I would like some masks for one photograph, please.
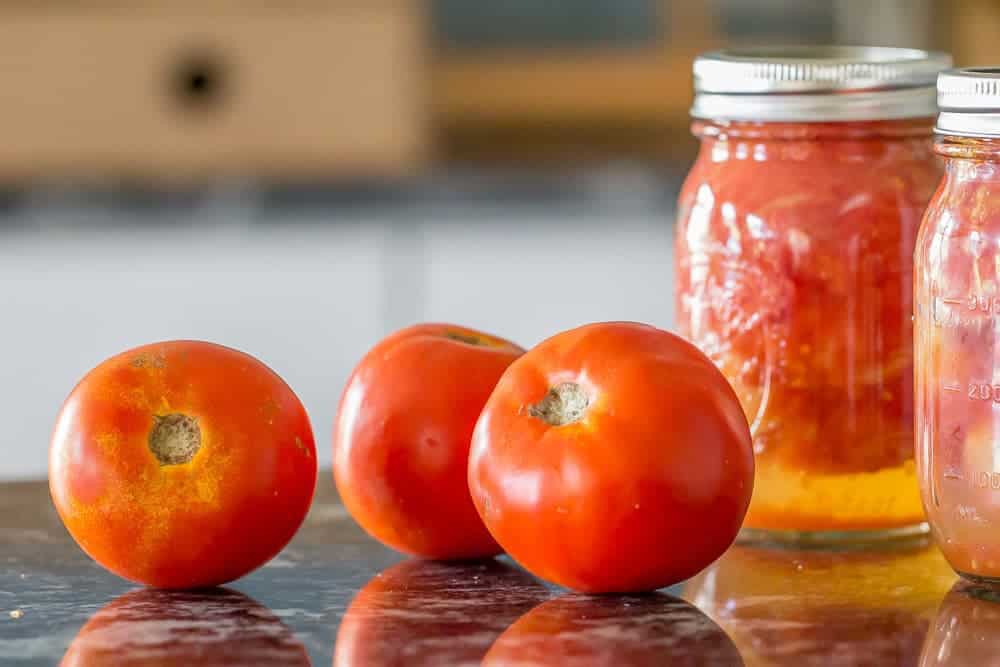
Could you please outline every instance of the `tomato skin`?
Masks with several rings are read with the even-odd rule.
[[[63,523],[82,549],[105,568],[129,580],[161,588],[189,589],[214,586],[239,578],[270,560],[289,542],[306,516],[317,481],[315,446],[308,417],[297,397],[278,375],[252,356],[222,346],[200,341],[171,341],[135,348],[108,359],[86,375],[68,397],[56,421],[50,451],[49,471],[51,496]],[[201,436],[201,446],[190,461],[162,466],[150,447],[150,433],[163,416],[181,414],[196,419]]]
[[[493,536],[512,558],[536,576],[569,588],[588,593],[649,591],[684,580],[710,564],[733,542],[747,509],[752,491],[754,465],[748,424],[732,389],[709,359],[685,340],[650,326],[632,323],[596,323],[559,334],[538,345],[510,366],[487,403],[475,428],[469,463],[469,485],[475,505]],[[578,382],[590,398],[581,420],[555,427],[528,413],[557,384]]]
[[[334,425],[333,464],[335,482],[346,509],[371,536],[398,551],[425,558],[449,560],[495,556],[501,551],[482,523],[470,499],[467,483],[467,465],[471,434],[480,411],[505,369],[524,351],[511,342],[472,330],[448,324],[420,324],[400,330],[380,342],[363,357],[347,382]]]

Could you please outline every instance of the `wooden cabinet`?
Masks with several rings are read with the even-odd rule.
[[[128,178],[181,181],[209,177],[272,177],[288,180],[400,176],[425,163],[428,149],[427,59],[426,18],[420,0],[267,3],[212,0],[205,2],[112,3],[106,2],[3,3],[0,7],[0,181],[7,183],[44,178]]]
[[[246,177],[288,181],[396,179],[431,165],[431,158],[529,161],[644,156],[687,156],[696,146],[688,131],[692,59],[703,50],[741,44],[861,42],[952,47],[958,63],[1000,63],[1000,4],[995,0],[890,0],[862,7],[851,0],[477,0],[155,0],[137,4],[102,0],[0,0],[0,186],[55,178],[172,181]]]
[[[979,66],[1000,67],[1000,3],[995,0],[938,0],[950,20],[942,23],[941,28],[946,32],[957,66]]]
[[[562,44],[561,48],[465,50],[446,50],[437,57],[434,70],[434,109],[444,125],[460,125],[482,123],[553,123],[570,125],[595,122],[632,123],[675,121],[686,122],[691,95],[691,61],[698,52],[722,43],[706,3],[665,0],[651,0],[656,5],[654,39],[644,39],[635,44],[587,45],[584,49]]]
[[[504,159],[516,151],[530,160],[624,157],[689,159],[696,146],[688,130],[692,88],[692,60],[705,50],[742,44],[829,43],[835,40],[836,9],[832,0],[647,0],[641,8],[638,0],[619,3],[618,9],[629,7],[653,24],[646,31],[624,20],[623,39],[593,40],[593,33],[614,34],[614,30],[585,32],[578,46],[568,39],[533,47],[513,38],[507,47],[494,41],[486,48],[445,48],[437,53],[433,70],[434,112],[450,151],[486,159]],[[566,22],[574,20],[572,1],[551,3],[567,8]],[[604,0],[605,9],[615,6],[615,0]]]

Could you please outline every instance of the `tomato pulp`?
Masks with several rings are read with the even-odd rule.
[[[754,529],[805,531],[884,529],[916,525],[923,521],[913,459],[912,257],[920,218],[941,174],[932,153],[930,119],[888,121],[805,123],[697,122],[694,129],[702,140],[701,152],[680,193],[676,254],[677,308],[680,331],[711,357],[735,387],[752,427],[757,464],[755,492],[745,525]]]
[[[50,490],[58,513],[74,539],[96,561],[121,577],[160,588],[197,588],[218,585],[242,576],[274,557],[292,538],[308,511],[316,483],[315,447],[307,414],[296,396],[278,375],[248,354],[206,342],[174,341],[143,346],[112,357],[87,374],[71,393],[57,419],[50,451]]]

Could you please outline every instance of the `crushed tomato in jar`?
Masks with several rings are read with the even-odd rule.
[[[696,62],[695,134],[701,139],[700,153],[680,194],[675,262],[679,329],[713,359],[734,386],[753,429],[756,462],[755,490],[744,529],[750,539],[789,541],[844,541],[921,530],[923,520],[913,459],[912,257],[919,221],[941,175],[932,150],[933,78],[949,62],[946,56],[905,49],[837,49],[711,53]],[[768,85],[782,92],[760,93]]]

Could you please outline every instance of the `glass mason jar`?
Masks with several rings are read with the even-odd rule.
[[[717,363],[737,391],[752,428],[756,461],[755,486],[742,540],[819,545],[867,541],[926,532],[913,458],[912,254],[921,217],[941,174],[932,150],[935,75],[951,63],[947,55],[908,49],[832,47],[718,52],[695,60],[694,132],[701,140],[701,151],[683,186],[679,201],[675,259],[678,329]]]
[[[917,461],[924,507],[936,539],[950,564],[965,577],[1000,582],[1000,70],[976,69],[942,73],[937,86],[941,110],[937,130],[940,136],[935,150],[945,158],[945,176],[928,209],[920,231],[915,258],[915,320],[917,379]]]

